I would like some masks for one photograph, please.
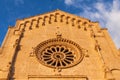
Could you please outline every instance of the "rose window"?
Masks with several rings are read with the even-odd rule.
[[[73,66],[77,64],[83,59],[83,55],[81,49],[78,44],[77,44],[72,41],[61,38],[59,39],[55,38],[57,39],[51,39],[43,42],[38,45],[35,50],[35,53],[40,63],[49,67],[54,68],[65,68]]]

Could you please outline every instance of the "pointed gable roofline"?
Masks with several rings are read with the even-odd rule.
[[[65,12],[61,10],[58,9],[56,10],[49,12],[33,16],[19,20],[18,19],[15,26],[16,30],[14,31],[20,31],[26,28],[31,29],[32,29],[34,23],[36,28],[41,26],[45,26],[47,24],[51,24],[55,22],[63,22],[67,24],[71,24],[71,26],[78,26],[76,27],[80,28],[84,26],[84,30],[86,30],[88,27],[97,26],[97,28],[100,29],[100,27],[98,27],[99,26],[98,22],[93,22],[88,19],[78,16],[74,15],[70,13]],[[25,26],[28,24],[29,24],[29,26]]]
[[[65,16],[65,14],[73,16],[77,18],[79,18],[83,19],[87,21],[90,21],[89,19],[79,16],[69,13],[59,9],[58,9],[48,12],[40,14],[34,16],[26,17],[28,18],[18,19],[19,20],[23,20],[30,19],[31,17],[31,19],[35,17],[40,17],[40,16],[52,14],[57,13],[63,13]],[[91,22],[92,22],[93,21],[91,21]]]

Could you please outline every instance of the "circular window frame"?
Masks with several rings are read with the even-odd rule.
[[[76,43],[73,41],[67,39],[61,38],[54,38],[52,39],[51,39],[44,41],[37,45],[37,48],[36,46],[34,53],[35,51],[36,56],[40,63],[46,66],[53,68],[58,68],[63,69],[71,67],[76,65],[82,61],[84,56],[83,51],[82,53],[82,48]],[[71,56],[71,59],[73,59],[73,61],[71,60],[70,64],[65,63],[68,65],[62,65],[62,63],[60,67],[60,65],[58,66],[52,65],[45,62],[44,57],[43,57],[45,52],[47,51],[45,50],[48,50],[53,47],[56,48],[54,47],[58,47],[58,45],[60,50],[62,46],[63,47],[65,48],[63,49],[69,49],[69,52],[73,52],[72,53],[74,57],[74,60]],[[65,55],[64,54],[64,52],[58,52],[60,53],[56,52],[56,54],[54,52],[55,56],[56,56],[57,53],[58,55],[59,53],[60,60],[67,58],[66,57],[66,52]],[[53,60],[54,59],[58,60],[54,57],[54,58],[53,57],[53,52],[51,55]],[[61,56],[64,56],[64,57],[65,58],[61,58]],[[57,65],[59,64],[57,63],[56,63]]]

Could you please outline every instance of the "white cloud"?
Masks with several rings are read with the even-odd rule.
[[[76,7],[80,7],[80,4],[77,4],[83,2],[84,0],[64,0],[64,3],[67,5],[71,5]],[[88,1],[90,0],[85,0],[87,1]]]
[[[107,27],[113,39],[116,44],[116,46],[120,48],[120,30],[119,32],[120,28],[120,5],[119,7],[120,2],[118,0],[114,0],[113,2],[114,3],[110,5],[112,6],[107,6],[110,4],[106,5],[105,3],[101,3],[98,5],[96,7],[98,11],[98,14],[101,15],[100,20],[102,20],[101,23],[105,24],[103,25]],[[105,22],[102,22],[103,21]]]
[[[99,0],[99,1],[95,3],[90,3],[93,5],[82,5],[82,3],[81,6],[85,6],[81,9],[85,10],[83,12],[77,13],[76,14],[90,19],[91,20],[95,21],[99,21],[101,26],[104,27],[108,28],[108,32],[109,31],[111,35],[113,40],[115,43],[118,49],[119,47],[120,49],[120,4],[119,6],[120,2],[119,0],[113,0],[113,2],[109,3],[111,2],[103,2],[103,0]],[[75,7],[77,6],[75,5],[79,5],[81,4],[80,3],[77,3],[73,2],[76,3],[71,5]],[[82,7],[78,7],[80,8]]]
[[[73,0],[65,0],[65,4],[70,5],[72,5],[74,3]]]

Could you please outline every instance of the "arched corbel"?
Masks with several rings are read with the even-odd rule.
[[[25,27],[23,23],[21,24],[20,25],[20,31],[22,31]]]
[[[30,22],[29,21],[25,21],[25,22],[20,24],[18,29],[14,30],[14,34],[21,34],[19,33],[23,31],[24,29],[25,31],[26,23]]]
[[[80,24],[81,20],[78,20],[77,23],[78,24],[78,28],[81,28],[81,25]]]
[[[49,24],[51,24],[51,15],[49,18]]]
[[[26,31],[26,28],[29,29],[31,25],[31,23],[30,21],[25,21],[24,26]],[[30,25],[28,26],[27,27],[28,22]]]
[[[61,15],[61,20],[59,21],[63,22],[63,17],[66,15]]]
[[[14,33],[13,34],[20,34],[19,31],[21,32],[24,28],[24,23],[22,23],[20,24],[18,29],[14,30]],[[16,33],[16,32],[17,32],[18,33]]]
[[[75,22],[75,18],[73,18],[71,20],[72,22],[72,26],[76,25],[75,24],[74,20]]]
[[[57,20],[59,13],[55,13],[55,22],[59,21]]]
[[[49,24],[49,20],[50,22],[49,17],[50,16],[44,16],[43,25],[44,27],[44,25]]]
[[[36,28],[40,27],[39,26],[39,17],[37,21]]]
[[[66,24],[69,24],[69,21],[70,17],[68,15],[66,18]]]
[[[31,22],[29,29],[32,30],[33,22],[37,20],[36,19],[32,19]]]
[[[42,21],[43,18],[42,17],[38,17],[36,28],[37,26],[37,28],[40,27],[40,23],[42,23],[41,19]]]
[[[32,19],[31,21],[31,25],[30,23],[29,30],[31,30],[32,29],[33,21]]]
[[[83,22],[84,30],[87,31],[87,26],[85,25],[89,24],[87,22]]]
[[[49,16],[44,16],[42,26],[45,26],[46,18]]]
[[[52,18],[54,17],[54,18],[56,17],[52,14],[50,14],[49,24],[50,23],[51,25],[52,21],[52,19],[54,23],[55,22],[55,18],[54,21]]]

